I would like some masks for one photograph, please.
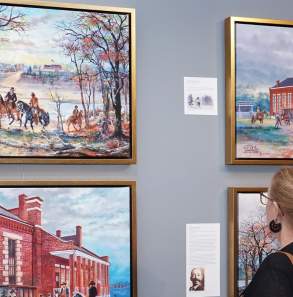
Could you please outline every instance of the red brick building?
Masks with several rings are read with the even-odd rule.
[[[293,78],[288,78],[283,81],[277,81],[275,86],[271,87],[270,90],[270,114],[273,115],[277,113],[281,114],[285,112],[290,111],[290,113],[293,109]]]
[[[16,296],[21,297],[57,296],[62,283],[66,283],[68,297],[74,296],[74,292],[80,292],[83,296],[88,296],[88,288],[89,282],[94,281],[96,285],[99,296],[109,296],[109,270],[110,266],[109,257],[105,256],[103,257],[99,256],[82,246],[82,226],[76,226],[76,234],[69,236],[62,236],[61,231],[57,229],[56,234],[51,234],[42,227],[42,206],[43,200],[38,197],[31,197],[21,194],[19,197],[19,208],[7,209],[0,205],[0,284],[1,296],[5,296],[7,291],[14,291]]]

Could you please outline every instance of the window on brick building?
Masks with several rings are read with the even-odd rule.
[[[59,288],[60,286],[60,273],[59,272],[55,272],[55,276],[56,286],[54,287]]]
[[[16,282],[16,241],[11,239],[8,239],[8,268],[9,284],[15,284]]]

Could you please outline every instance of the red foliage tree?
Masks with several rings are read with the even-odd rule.
[[[125,137],[122,130],[122,112],[121,95],[124,87],[124,83],[129,75],[129,32],[128,15],[99,13],[93,12],[85,12],[80,14],[76,17],[75,21],[68,24],[63,23],[61,27],[64,33],[64,40],[73,40],[79,44],[78,49],[78,54],[84,58],[88,62],[95,66],[97,74],[102,80],[106,82],[106,89],[110,90],[109,94],[115,113],[115,131],[113,136],[119,138]]]

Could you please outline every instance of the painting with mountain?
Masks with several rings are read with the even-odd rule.
[[[133,80],[134,66],[134,31],[133,24],[134,20],[133,9],[95,8],[88,6],[76,6],[70,9],[57,3],[55,7],[47,6],[20,6],[22,5],[0,4],[0,142],[0,157],[13,162],[13,158],[22,158],[24,162],[32,158],[41,158],[43,162],[70,160],[91,160],[96,163],[100,160],[130,162],[135,160],[134,113],[134,100],[135,92]]]
[[[235,149],[235,160],[273,160],[277,161],[293,159],[293,128],[292,124],[293,114],[293,24],[283,22],[279,23],[272,20],[262,20],[243,18],[234,18],[233,29],[236,34],[230,37],[235,42],[232,54],[235,60],[235,66],[232,62],[231,72],[235,82],[235,87],[231,85],[233,95],[232,102],[231,111],[235,120],[231,129],[235,135],[235,143],[231,142]]]

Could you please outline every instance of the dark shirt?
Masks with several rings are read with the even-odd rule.
[[[15,103],[17,101],[17,97],[15,93],[11,94],[9,91],[5,97],[7,100],[8,101]]]
[[[293,297],[293,266],[289,258],[284,254],[278,252],[269,255],[263,262],[256,273],[253,279],[244,292],[242,296],[247,297]],[[281,251],[292,254],[293,256],[293,241],[292,243],[283,248]]]
[[[89,290],[89,297],[96,297],[97,295],[97,291],[96,287],[92,286],[94,287],[90,287]]]

